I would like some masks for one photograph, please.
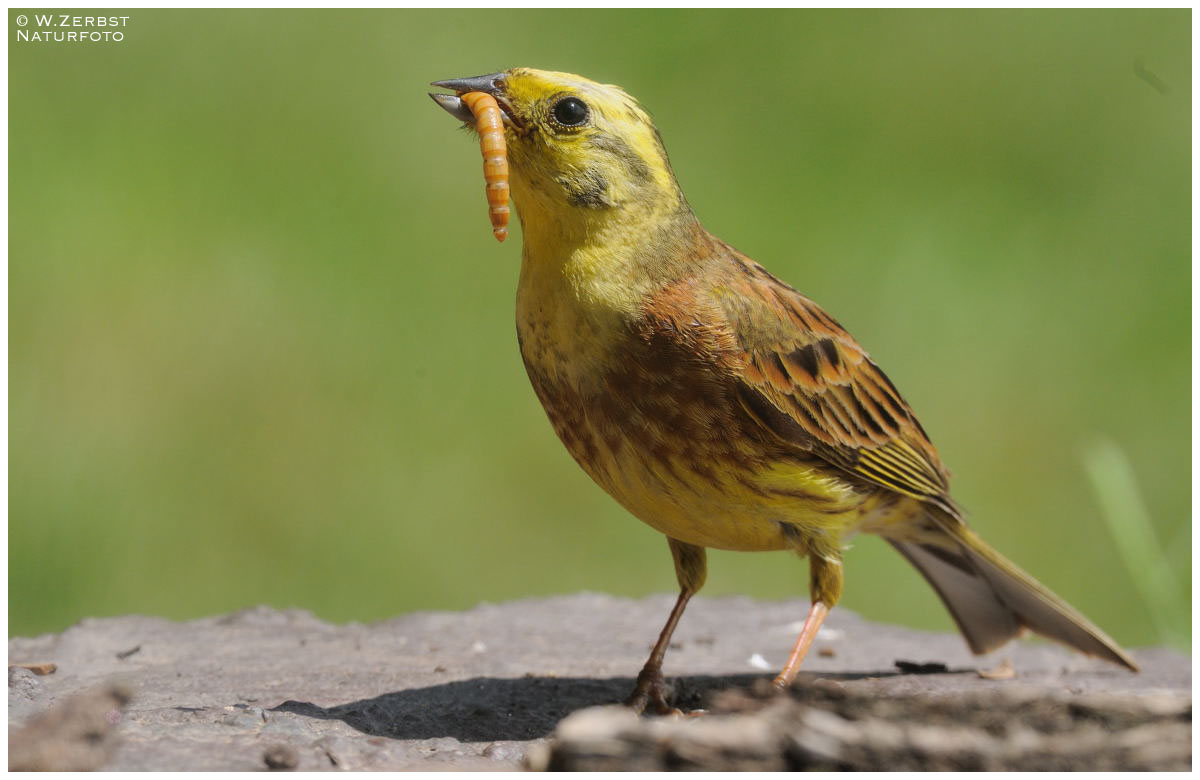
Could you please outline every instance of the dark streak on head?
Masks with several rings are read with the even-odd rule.
[[[593,171],[588,171],[579,177],[561,177],[560,182],[567,194],[568,201],[572,206],[597,209],[610,208],[615,205],[609,196],[607,179]]]
[[[634,177],[642,181],[650,180],[651,170],[648,164],[623,140],[618,137],[605,134],[595,134],[587,140],[592,147],[611,153],[623,163]]]

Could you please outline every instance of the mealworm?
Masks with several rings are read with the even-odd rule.
[[[502,242],[507,236],[510,211],[508,204],[509,198],[509,170],[501,111],[494,97],[484,92],[469,92],[459,96],[476,118],[476,128],[480,138],[480,146],[483,157],[487,200],[489,205],[489,216],[496,239]]]

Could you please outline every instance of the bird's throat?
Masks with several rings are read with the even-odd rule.
[[[681,273],[680,257],[687,257],[687,248],[702,232],[691,213],[677,210],[675,214],[647,216],[645,212],[612,210],[581,225],[567,221],[534,220],[522,212],[524,244],[517,298],[517,326],[527,362],[542,366],[548,375],[558,375],[579,391],[587,388],[618,359],[621,346],[643,314],[644,303]]]

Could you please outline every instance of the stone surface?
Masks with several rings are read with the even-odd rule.
[[[545,762],[553,729],[571,712],[624,699],[675,597],[663,595],[634,601],[592,594],[480,606],[462,613],[417,613],[373,625],[324,623],[305,611],[260,608],[182,623],[137,616],[85,620],[59,634],[9,640],[9,664],[54,662],[58,670],[40,677],[25,669],[9,669],[10,745],[36,746],[38,718],[56,707],[59,715],[82,710],[80,695],[126,690],[132,698],[123,708],[106,711],[113,747],[100,766],[112,770],[397,769],[515,769],[535,747],[531,760]],[[978,707],[1014,694],[1063,699],[1101,694],[1171,700],[1175,715],[1185,706],[1190,736],[1190,659],[1160,648],[1133,651],[1144,671],[1137,675],[1044,643],[1015,643],[987,658],[972,657],[959,637],[869,623],[840,608],[828,620],[797,684],[832,681],[847,695],[879,700],[908,696],[925,708],[939,700]],[[683,709],[704,706],[721,689],[750,690],[783,663],[808,604],[802,601],[759,602],[743,598],[696,599],[687,611],[665,665]],[[767,755],[777,743],[778,727],[763,723],[764,713],[782,702],[682,724],[712,731],[702,742],[728,745],[723,755]],[[672,728],[670,720],[634,721],[635,725]],[[1000,679],[986,679],[978,671],[998,668]],[[1003,672],[1002,660],[1012,662],[1012,677]]]

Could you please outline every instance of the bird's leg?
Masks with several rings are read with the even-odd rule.
[[[688,601],[693,594],[686,589],[681,591],[674,607],[647,661],[638,676],[634,691],[624,703],[640,714],[645,711],[648,704],[656,714],[669,714],[675,711],[666,700],[669,691],[662,673],[662,665],[670,639]]]
[[[778,688],[785,689],[791,685],[797,675],[799,668],[829,611],[840,599],[843,582],[842,564],[840,560],[830,560],[811,552],[810,557],[811,596],[812,602],[799,637],[785,666],[772,683]]]
[[[813,601],[810,608],[798,639],[785,666],[773,682],[775,686],[782,689],[789,687],[795,678],[802,662],[829,610],[828,606],[818,601]]]
[[[647,661],[638,676],[634,691],[624,703],[640,714],[650,706],[656,714],[669,714],[679,712],[667,702],[669,690],[662,672],[662,664],[673,633],[690,599],[703,585],[706,577],[706,553],[704,548],[667,538],[674,559],[677,577],[681,590],[678,598]]]

